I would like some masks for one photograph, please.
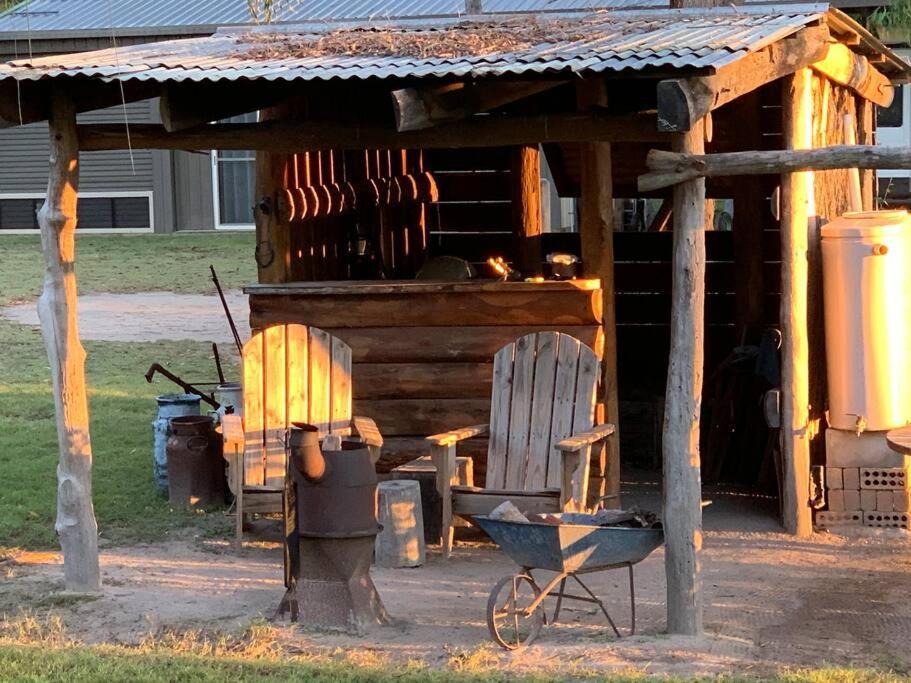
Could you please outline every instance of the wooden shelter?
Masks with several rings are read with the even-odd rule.
[[[90,499],[90,462],[73,267],[79,153],[122,148],[258,149],[256,204],[258,283],[247,288],[253,328],[298,322],[324,329],[352,347],[355,412],[373,416],[386,438],[385,459],[394,461],[423,454],[418,437],[486,419],[493,352],[526,332],[563,331],[583,340],[603,358],[601,411],[623,433],[618,396],[649,384],[665,395],[662,439],[670,631],[684,633],[701,631],[700,419],[703,377],[753,327],[781,325],[784,524],[792,533],[810,533],[810,461],[825,406],[825,358],[820,325],[818,222],[849,207],[844,172],[765,174],[732,180],[695,173],[657,189],[636,184],[652,148],[689,154],[803,148],[845,141],[847,115],[859,142],[873,141],[874,107],[891,101],[890,79],[906,80],[909,68],[849,17],[823,4],[466,17],[363,25],[283,27],[59,57],[22,60],[0,67],[0,120],[51,120],[51,181],[41,221],[48,267],[42,321],[54,373],[61,443],[60,534],[67,555],[88,563],[94,533]],[[526,275],[540,275],[546,253],[571,252],[582,258],[583,278],[571,281],[415,280],[431,256],[458,256],[481,268],[488,257],[500,256]],[[77,125],[75,113],[149,97],[160,97],[162,125]],[[579,198],[578,232],[544,232],[539,198],[543,157],[561,196]],[[618,232],[615,198],[659,199],[662,207],[645,232]],[[619,451],[615,436],[607,454],[593,454],[594,498],[619,491]],[[734,200],[733,231],[707,230],[707,198]],[[209,123],[259,109],[257,124]],[[862,202],[869,209],[874,199],[872,173],[863,173]],[[90,586],[98,577],[83,567],[73,572],[74,585]]]

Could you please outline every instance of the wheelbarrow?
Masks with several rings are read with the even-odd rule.
[[[593,526],[590,514],[566,513],[560,516],[564,524],[526,523],[495,520],[485,516],[477,516],[473,519],[521,569],[518,573],[501,578],[492,589],[487,604],[487,623],[492,640],[505,649],[514,650],[527,646],[537,638],[548,619],[543,602],[549,596],[556,597],[556,605],[549,623],[557,623],[564,599],[597,604],[617,638],[621,634],[601,599],[595,595],[581,579],[581,575],[618,568],[628,568],[631,612],[630,634],[635,634],[635,587],[633,566],[644,559],[664,542],[662,529]],[[533,570],[556,572],[554,576],[542,587],[532,574]],[[566,592],[566,585],[571,578],[587,595],[574,595]]]

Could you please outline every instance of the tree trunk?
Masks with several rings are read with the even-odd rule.
[[[57,473],[58,484],[56,529],[63,550],[65,582],[67,590],[81,592],[97,591],[100,587],[97,530],[92,501],[92,453],[89,429],[89,418],[84,369],[85,353],[79,338],[77,316],[77,294],[75,272],[75,238],[78,185],[78,148],[74,105],[66,95],[55,91],[52,96],[50,121],[50,172],[46,200],[38,214],[45,265],[44,288],[38,302],[39,316],[52,376],[60,457]]]
[[[699,442],[703,365],[705,272],[705,180],[695,179],[674,187],[673,273],[670,359],[669,363],[663,436],[664,488],[664,526],[665,530],[668,619],[668,632],[675,634],[699,635],[703,629],[703,604],[700,561],[702,541],[701,486]],[[703,121],[699,121],[689,132],[680,135],[674,144],[677,151],[700,154],[704,147]]]
[[[799,172],[781,175],[781,229],[782,269],[781,324],[782,328],[781,409],[781,442],[783,469],[782,504],[784,526],[789,533],[805,537],[812,533],[809,481],[810,456],[809,419],[808,308],[808,226],[815,213],[813,206],[813,173]],[[812,146],[812,74],[805,68],[785,80],[783,96],[783,142],[790,150]]]

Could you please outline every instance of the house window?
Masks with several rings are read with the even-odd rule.
[[[903,126],[904,110],[904,94],[903,90],[904,86],[895,86],[894,99],[889,107],[877,109],[877,126],[885,128],[895,128]]]
[[[253,209],[254,202],[255,152],[251,151],[219,150],[213,152],[213,181],[215,185],[215,202],[216,220],[218,228],[245,228],[252,227],[254,222]],[[231,118],[222,122],[231,123],[256,123],[258,114],[254,112]]]
[[[152,230],[152,192],[103,195],[88,193],[81,193],[77,205],[77,229],[81,232],[91,231],[106,232],[148,232]],[[0,232],[25,233],[39,230],[37,213],[44,201],[44,197],[39,195],[0,195]]]

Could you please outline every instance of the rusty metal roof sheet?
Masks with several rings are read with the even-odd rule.
[[[733,62],[824,18],[829,8],[824,4],[810,4],[670,10],[625,10],[559,14],[561,21],[574,21],[573,36],[517,49],[476,56],[439,57],[341,55],[252,57],[247,53],[257,45],[249,28],[218,31],[214,36],[170,41],[89,52],[14,61],[0,66],[0,78],[27,80],[66,77],[91,77],[106,80],[169,82],[256,79],[274,81],[391,78],[519,76],[537,74],[572,74],[633,71],[652,69],[713,70]],[[315,23],[261,27],[254,30],[315,37],[337,28],[402,32],[431,32],[444,28],[471,31],[473,22],[463,18],[363,22],[356,24]],[[484,16],[484,23],[501,21],[496,17]]]

